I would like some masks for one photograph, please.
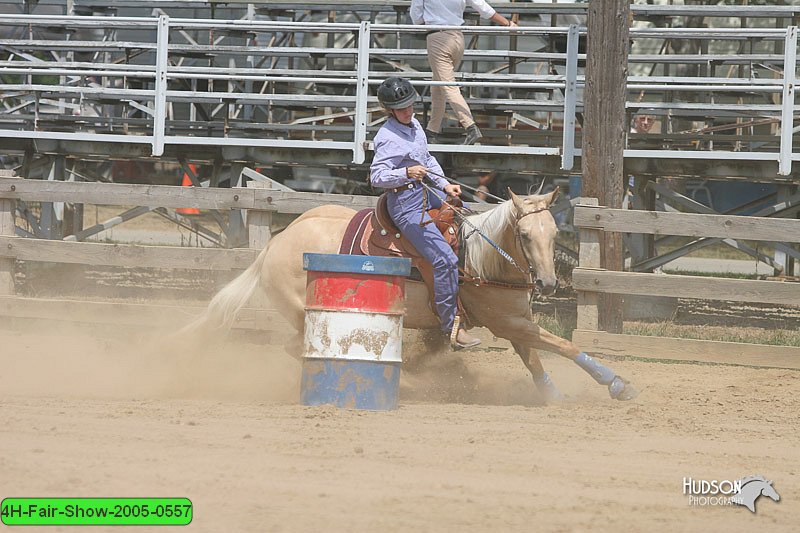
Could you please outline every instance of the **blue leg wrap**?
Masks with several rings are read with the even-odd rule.
[[[533,380],[538,390],[544,396],[546,401],[552,403],[562,402],[566,399],[551,380],[549,374],[545,372],[541,377],[533,377]]]
[[[604,385],[609,385],[614,380],[615,372],[611,369],[599,363],[587,354],[583,352],[575,358],[575,363],[588,373],[597,383]]]

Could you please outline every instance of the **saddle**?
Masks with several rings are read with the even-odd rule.
[[[388,210],[388,197],[386,192],[379,197],[376,207],[361,210],[351,219],[345,232],[339,252],[340,254],[400,257],[411,258],[413,267],[418,270],[432,301],[433,297],[433,267],[401,233],[392,220]],[[456,254],[459,252],[458,226],[453,208],[444,207],[440,209],[431,209],[427,211],[431,219]],[[447,202],[456,207],[463,205],[459,199],[450,198]]]
[[[376,207],[372,209],[368,208],[360,211],[351,219],[345,232],[339,253],[353,255],[367,255],[404,257],[411,258],[414,265],[415,260],[426,262],[410,241],[403,236],[392,220],[388,210],[388,202],[387,197],[385,193],[379,197]],[[445,207],[441,209],[431,209],[427,211],[431,219],[457,256],[459,251],[458,230],[458,224],[455,219],[455,213],[453,209]],[[451,205],[460,208],[460,200],[450,201]]]

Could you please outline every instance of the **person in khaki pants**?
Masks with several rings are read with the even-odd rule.
[[[516,25],[497,12],[484,0],[412,0],[410,11],[412,22],[418,25],[436,25],[459,26],[464,24],[463,14],[467,3],[483,17],[503,26],[512,26]],[[431,86],[431,116],[426,127],[426,134],[430,143],[437,143],[445,112],[445,103],[449,102],[466,134],[463,144],[468,145],[474,144],[482,135],[458,86]],[[428,57],[434,81],[455,81],[455,71],[463,56],[464,50],[464,38],[461,30],[434,30],[426,34]]]

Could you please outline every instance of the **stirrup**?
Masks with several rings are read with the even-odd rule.
[[[463,343],[458,342],[458,334],[460,330],[461,320],[460,316],[456,315],[454,319],[454,323],[450,335],[450,343],[452,351],[457,351],[463,349],[470,348],[479,345],[482,341],[479,339],[475,339],[471,342],[467,343]]]

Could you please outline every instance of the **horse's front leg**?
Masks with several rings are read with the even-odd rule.
[[[633,399],[638,395],[638,391],[625,379],[617,374],[614,370],[600,363],[586,353],[581,351],[572,343],[551,333],[523,317],[508,320],[503,327],[505,334],[494,334],[511,339],[515,342],[556,353],[571,360],[584,370],[598,383],[608,387],[609,393],[612,398],[623,401]]]
[[[565,398],[552,381],[549,375],[544,369],[538,354],[536,350],[529,346],[512,341],[512,345],[531,374],[533,381],[539,392],[544,398],[546,403],[559,403],[563,402]]]

